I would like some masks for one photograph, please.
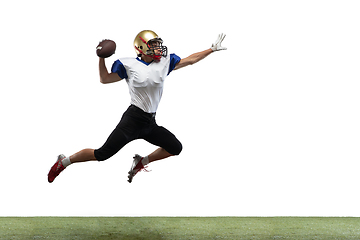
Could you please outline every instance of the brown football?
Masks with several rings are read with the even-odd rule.
[[[115,53],[116,48],[116,44],[114,41],[107,39],[102,41],[101,41],[98,45],[96,49],[96,54],[101,58],[105,58],[109,57]]]

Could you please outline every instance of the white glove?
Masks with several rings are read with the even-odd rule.
[[[222,47],[221,44],[224,39],[226,35],[226,34],[221,33],[221,34],[218,35],[218,38],[215,43],[212,44],[211,49],[214,51],[226,50],[227,49],[226,47]]]

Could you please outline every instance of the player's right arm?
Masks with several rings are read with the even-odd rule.
[[[104,84],[106,84],[116,82],[122,80],[117,73],[109,73],[105,64],[105,59],[103,58],[99,58],[99,66],[100,82]]]

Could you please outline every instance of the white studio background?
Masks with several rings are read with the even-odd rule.
[[[360,3],[356,1],[284,1],[239,1],[227,0],[219,2],[193,1],[101,1],[20,1],[5,1],[1,7],[1,53],[0,89],[1,109],[0,142],[1,150],[0,181],[1,193],[0,216],[360,216],[358,188],[359,176],[360,116],[359,112],[360,94],[360,32]],[[98,74],[98,60],[94,47],[105,37],[117,42],[117,53],[105,61],[109,69],[116,58],[136,56],[132,44],[137,32],[151,28],[162,37],[170,53],[175,53],[183,58],[193,53],[208,49],[222,31],[227,34],[223,44],[228,50],[214,53],[199,63],[171,73],[166,81],[163,97],[158,110],[157,121],[175,134],[184,146],[182,155],[150,164],[150,173],[139,173],[131,184],[126,181],[134,153],[145,155],[157,148],[142,140],[131,142],[112,158],[102,163],[94,162],[70,165],[51,185],[47,181],[47,174],[59,153],[70,155],[84,148],[98,148],[103,144],[129,105],[130,99],[125,81],[107,85],[100,84]]]

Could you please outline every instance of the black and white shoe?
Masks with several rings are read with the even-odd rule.
[[[142,160],[144,158],[137,154],[132,158],[134,159],[133,162],[132,166],[129,172],[128,173],[128,182],[131,183],[133,178],[136,174],[142,170],[147,171],[149,171],[144,168],[147,168],[143,165]]]

